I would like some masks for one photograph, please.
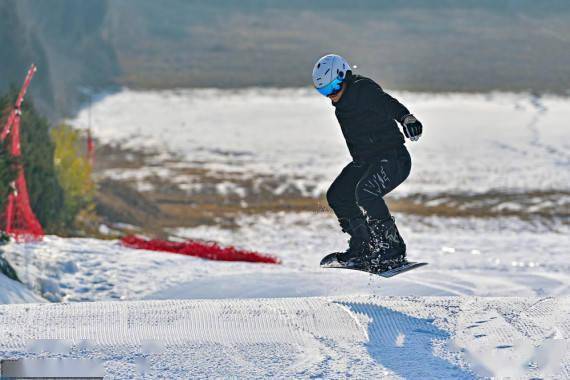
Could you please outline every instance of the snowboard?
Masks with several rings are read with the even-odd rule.
[[[372,274],[378,275],[385,278],[389,278],[408,271],[427,265],[429,263],[423,262],[411,262],[407,260],[392,266],[388,268],[380,268],[360,267],[354,266],[352,267],[343,265],[335,259],[325,263],[321,262],[321,267],[325,268],[329,268],[346,269],[360,271]]]

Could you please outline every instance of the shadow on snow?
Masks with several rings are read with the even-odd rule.
[[[470,379],[474,378],[473,374],[457,366],[452,363],[434,355],[434,342],[443,341],[450,339],[449,333],[436,327],[431,319],[416,318],[384,307],[363,303],[348,303],[342,302],[341,304],[347,307],[353,312],[369,317],[368,332],[369,340],[366,345],[369,353],[374,360],[384,367],[391,370],[401,377],[412,379],[446,378],[461,379]]]

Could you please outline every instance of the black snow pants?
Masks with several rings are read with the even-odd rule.
[[[381,155],[366,162],[352,162],[348,164],[334,181],[327,192],[327,201],[339,219],[349,219],[363,216],[363,210],[365,215],[372,219],[384,220],[391,216],[383,197],[403,182],[409,175],[411,168],[411,160],[408,150],[403,146],[386,151]]]

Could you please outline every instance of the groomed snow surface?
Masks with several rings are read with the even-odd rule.
[[[10,244],[3,250],[26,283],[52,301],[99,301],[94,302],[0,307],[0,358],[45,357],[102,358],[109,378],[269,377],[330,378],[473,378],[490,376],[520,378],[567,378],[570,374],[569,267],[565,245],[560,244],[569,231],[536,230],[535,225],[515,220],[480,220],[421,218],[401,215],[402,232],[407,238],[412,258],[428,261],[431,265],[388,280],[358,272],[318,268],[322,253],[346,244],[331,214],[283,214],[243,217],[241,227],[232,231],[214,227],[177,231],[178,235],[209,238],[279,255],[282,265],[208,261],[174,254],[128,249],[111,240],[47,238],[42,243]],[[108,300],[142,300],[117,302]]]
[[[514,201],[500,206],[513,213],[498,217],[395,214],[409,248],[409,259],[430,262],[427,266],[388,280],[358,272],[318,268],[320,257],[347,244],[331,213],[279,213],[243,216],[234,230],[214,226],[171,230],[173,236],[208,239],[279,256],[283,265],[207,261],[173,254],[126,249],[114,241],[46,237],[42,243],[10,244],[1,248],[26,286],[0,277],[0,303],[35,302],[40,294],[51,303],[0,306],[0,358],[101,358],[109,378],[346,378],[409,378],[413,379],[499,377],[522,378],[570,378],[570,283],[568,201],[570,131],[559,120],[567,120],[568,99],[506,94],[437,96],[417,94],[397,94],[426,123],[425,134],[418,144],[408,144],[415,162],[410,179],[393,195],[427,197],[433,202],[461,201],[477,195],[506,194]],[[92,107],[95,135],[107,143],[121,141],[136,149],[145,147],[178,154],[184,164],[245,173],[272,173],[299,186],[322,192],[348,159],[329,104],[306,90],[250,90],[244,91],[194,90],[162,93],[123,92],[103,99]],[[73,124],[85,127],[88,114],[84,111]]]
[[[566,298],[462,298],[414,297],[402,298],[353,296],[328,298],[293,298],[283,299],[114,302],[10,306],[0,306],[0,353],[2,357],[98,358],[102,360],[108,378],[206,378],[223,377],[246,378],[274,377],[281,378],[407,378],[416,379],[439,378],[467,379],[479,376],[520,377],[568,377],[570,373],[567,336],[570,332],[570,300]]]

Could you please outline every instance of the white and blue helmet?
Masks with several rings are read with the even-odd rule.
[[[313,69],[312,77],[315,88],[323,95],[328,96],[337,92],[342,88],[341,83],[345,80],[347,73],[351,68],[348,62],[341,56],[334,54],[329,54],[320,58],[316,63]]]

